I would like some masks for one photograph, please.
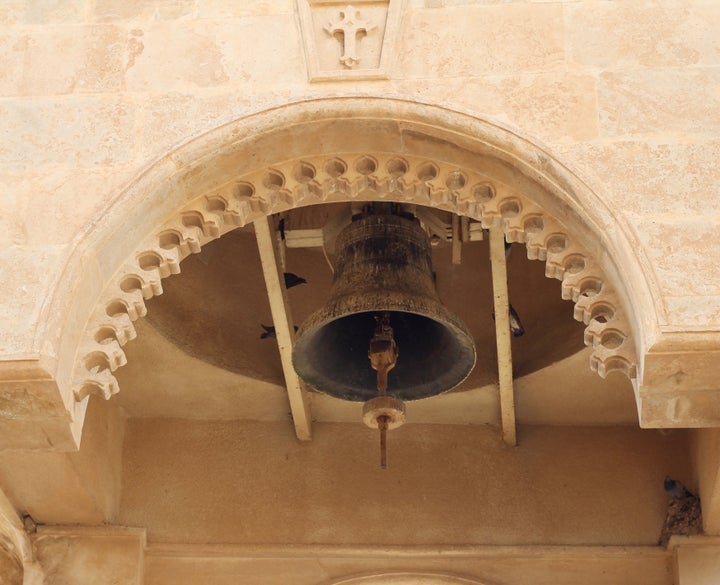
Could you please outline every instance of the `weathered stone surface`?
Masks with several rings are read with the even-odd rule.
[[[53,0],[46,2],[33,2],[26,0],[6,0],[0,7],[0,23],[13,25],[18,24],[43,25],[47,26],[58,24],[79,24],[84,22],[87,8],[87,0]]]
[[[42,166],[86,167],[107,165],[111,162],[122,164],[130,159],[135,141],[134,115],[135,109],[132,103],[122,98],[81,97],[58,100],[6,100],[0,103],[0,114],[7,128],[13,130],[0,145],[0,169],[30,169]]]
[[[654,266],[659,283],[664,295],[668,297],[710,297],[720,295],[720,274],[716,269],[720,243],[715,236],[720,225],[720,216],[705,214],[701,216],[677,216],[670,214],[642,216],[631,215],[630,219]],[[712,313],[704,315],[709,322],[715,322],[716,316]],[[671,319],[671,323],[676,326],[683,322],[682,316],[680,319]],[[704,312],[711,307],[705,305]]]
[[[64,250],[64,246],[12,246],[0,250],[0,265],[5,276],[0,281],[0,296],[4,300],[0,323],[3,325],[3,333],[0,337],[0,354],[6,359],[25,359],[34,357],[33,353],[38,351],[34,337],[34,333],[41,315],[43,302],[51,285],[48,279],[54,274],[58,274]]]
[[[54,28],[50,33],[35,29],[3,35],[0,39],[0,57],[6,65],[0,91],[2,96],[30,96],[57,95],[72,93],[91,93],[121,91],[128,43],[125,31],[115,26],[89,26],[80,28],[67,26]]]
[[[93,17],[101,21],[134,21],[171,20],[193,18],[196,14],[196,2],[192,0],[162,0],[150,3],[139,0],[98,0],[93,3],[92,12]]]
[[[104,528],[94,529],[71,528],[67,529],[40,529],[34,540],[34,546],[38,561],[45,573],[46,583],[54,585],[96,585],[102,583],[117,585],[135,585],[142,584],[144,536],[141,530]]]
[[[58,167],[29,171],[16,171],[0,172],[0,246],[40,246],[66,244],[75,239],[91,224],[98,221],[117,193],[135,172],[134,168],[113,166],[84,169],[76,169],[70,177],[66,170]]]
[[[717,45],[715,24],[720,17],[720,6],[713,2],[610,2],[594,0],[582,2],[565,2],[564,9],[569,58],[581,66],[608,69],[618,69],[652,67],[684,67],[700,65],[716,65],[720,60],[720,50]]]
[[[601,185],[618,211],[641,217],[659,215],[686,219],[720,214],[720,198],[714,196],[720,176],[720,170],[715,162],[720,156],[720,141],[698,139],[679,141],[648,141],[637,138],[629,141],[607,140],[560,144],[554,147],[564,153],[568,161],[572,161],[580,174],[596,185]]]
[[[598,135],[598,119],[595,76],[551,72],[538,74],[477,76],[445,79],[440,83],[436,80],[401,80],[395,84],[404,93],[419,96],[433,94],[444,100],[451,101],[467,109],[509,125],[520,130],[528,135],[540,137],[545,141],[577,143],[595,139]]]
[[[600,112],[601,135],[608,137],[626,137],[632,135],[651,137],[656,141],[662,137],[675,136],[679,143],[694,135],[716,137],[720,134],[720,122],[716,115],[720,105],[720,72],[714,68],[690,68],[684,69],[601,72],[598,79],[598,105]]]
[[[221,19],[259,15],[295,14],[297,4],[295,0],[245,0],[242,2],[228,2],[225,0],[208,0],[198,4],[197,9],[197,14],[199,18]]]
[[[299,51],[299,38],[292,15],[274,16],[254,16],[235,21],[202,21],[192,28],[179,28],[168,23],[154,23],[136,31],[137,47],[136,58],[126,74],[127,88],[132,91],[166,91],[220,87],[230,84],[249,87],[248,83],[271,83],[281,80],[299,82],[305,78]],[[258,60],[248,46],[263,51],[266,56],[263,60]],[[184,47],[183,58],[175,58],[176,46]]]
[[[562,6],[558,4],[510,4],[501,5],[461,6],[444,9],[410,10],[404,20],[404,37],[399,51],[396,69],[402,77],[446,79],[456,77],[507,72],[537,72],[557,69],[563,66],[564,52],[562,33]]]

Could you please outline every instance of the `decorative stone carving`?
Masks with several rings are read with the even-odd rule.
[[[581,241],[570,235],[564,226],[525,196],[471,168],[461,168],[444,162],[391,153],[347,153],[334,156],[291,160],[244,175],[191,201],[146,240],[135,255],[117,274],[106,290],[88,322],[78,356],[73,379],[76,400],[82,401],[91,393],[108,398],[119,390],[113,371],[127,362],[121,346],[136,335],[132,321],[146,314],[145,300],[162,293],[162,278],[180,272],[180,262],[190,254],[199,252],[203,245],[238,227],[261,217],[299,206],[351,200],[392,200],[442,209],[476,219],[486,228],[502,226],[508,241],[526,243],[528,258],[546,261],[546,276],[562,281],[561,296],[575,303],[574,318],[587,324],[583,342],[593,348],[590,366],[604,378],[610,371],[620,371],[633,380],[637,374],[637,361],[631,327],[619,297],[597,261],[586,252]]]
[[[298,7],[310,81],[338,79],[365,79],[386,78],[397,31],[402,0],[356,0],[351,4],[329,0],[298,0]]]
[[[340,58],[340,62],[347,67],[351,69],[357,65],[360,61],[357,44],[358,42],[358,35],[362,33],[366,34],[377,27],[370,22],[361,20],[359,10],[355,9],[352,5],[348,5],[345,9],[340,11],[341,20],[330,22],[324,27],[327,33],[333,37],[339,33],[342,35],[343,52]]]

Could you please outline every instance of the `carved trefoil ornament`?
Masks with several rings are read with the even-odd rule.
[[[402,0],[356,0],[351,2],[332,0],[297,0],[309,77],[310,81],[336,80],[381,79],[388,77],[388,68],[397,36]]]

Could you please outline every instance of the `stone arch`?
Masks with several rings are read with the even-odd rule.
[[[179,272],[182,259],[223,234],[260,217],[298,206],[340,201],[387,199],[445,209],[480,220],[485,227],[502,226],[509,240],[526,243],[529,257],[546,261],[546,275],[562,280],[562,296],[575,302],[575,318],[586,323],[585,343],[593,347],[591,366],[602,375],[617,369],[635,380],[646,340],[641,337],[657,323],[656,291],[642,269],[643,264],[615,216],[585,184],[536,145],[497,125],[465,114],[415,102],[383,98],[328,98],[286,105],[236,121],[196,139],[156,162],[116,200],[76,249],[75,264],[91,255],[98,260],[89,290],[73,313],[89,317],[80,339],[71,339],[75,350],[67,381],[75,400],[75,420],[81,424],[87,396],[93,393],[108,397],[119,390],[113,371],[126,363],[122,346],[136,335],[132,322],[145,313],[145,300],[162,292],[162,278]]]

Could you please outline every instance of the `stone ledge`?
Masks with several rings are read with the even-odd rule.
[[[81,426],[77,422],[83,418],[85,405],[67,404],[62,391],[55,377],[56,360],[47,356],[38,356],[37,359],[0,360],[0,450],[13,449],[64,451],[76,451],[79,447]]]
[[[714,427],[720,425],[720,332],[706,331],[699,332],[685,331],[673,331],[664,333],[645,355],[641,381],[637,389],[637,396],[641,427],[648,428],[689,428]]]

